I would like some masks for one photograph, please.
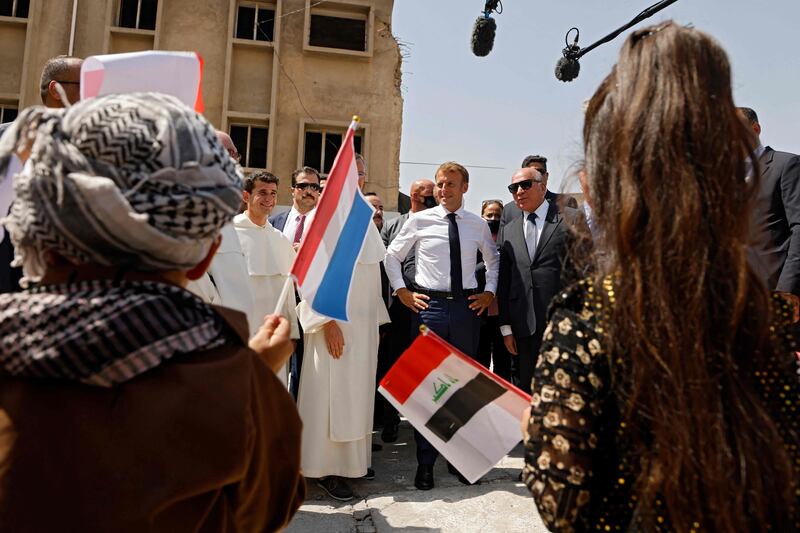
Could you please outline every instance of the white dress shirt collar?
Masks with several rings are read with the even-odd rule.
[[[451,211],[449,211],[444,207],[440,204],[433,208],[438,215],[442,218],[446,218]],[[465,210],[462,201],[462,205],[456,210],[452,212],[456,214],[456,218],[463,218]]]
[[[536,214],[536,218],[537,226],[540,220],[546,220],[547,215],[549,211],[550,204],[548,200],[543,200],[537,209],[532,212]],[[526,220],[531,213],[523,210],[524,215]]]

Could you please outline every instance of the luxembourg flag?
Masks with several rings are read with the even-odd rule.
[[[396,409],[472,484],[495,466],[521,439],[519,426],[523,411],[530,405],[530,396],[494,374],[450,345],[424,326],[422,332],[381,381],[379,390]]]
[[[372,219],[374,209],[364,197],[359,189],[353,137],[359,121],[358,117],[354,117],[334,162],[326,184],[292,267],[291,274],[296,281],[300,294],[315,312],[333,319],[348,321],[347,310],[355,266]]]

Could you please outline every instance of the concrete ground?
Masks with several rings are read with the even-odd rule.
[[[398,441],[391,444],[382,443],[384,449],[373,453],[373,467],[377,474],[373,481],[356,480],[351,483],[356,496],[351,502],[342,503],[328,497],[316,484],[316,480],[308,479],[308,498],[286,530],[290,533],[367,533],[399,531],[452,532],[527,532],[542,533],[547,531],[541,522],[536,507],[525,486],[517,481],[523,462],[521,444],[507,456],[476,485],[466,487],[447,471],[445,460],[439,458],[434,472],[435,488],[429,491],[418,491],[413,484],[416,466],[413,432],[407,422],[402,421]],[[374,442],[381,443],[379,434],[375,433]]]

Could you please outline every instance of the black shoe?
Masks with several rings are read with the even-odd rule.
[[[523,482],[523,473],[521,470],[518,477],[518,481],[520,482]]]
[[[339,501],[348,501],[352,499],[354,495],[349,485],[342,477],[336,476],[327,476],[318,480],[317,485],[323,489],[330,497]]]
[[[375,472],[372,468],[368,468],[366,474],[360,479],[369,480],[371,480],[370,481],[375,479]]]
[[[380,451],[384,448],[383,447],[381,444],[373,443],[372,444],[372,450],[373,452]]]
[[[476,484],[474,485],[480,484],[480,479],[474,483],[470,483],[453,465],[448,462],[447,467],[449,473],[455,475],[460,482],[465,485],[471,485]]]
[[[381,440],[385,443],[392,443],[397,441],[398,437],[398,423],[389,423],[384,426],[381,435]]]
[[[419,465],[417,468],[414,484],[417,489],[422,490],[431,490],[434,486],[433,469],[433,465]]]

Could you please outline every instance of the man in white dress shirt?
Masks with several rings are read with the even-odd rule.
[[[233,221],[246,261],[254,309],[253,315],[254,321],[250,325],[251,335],[258,331],[262,324],[264,316],[274,313],[280,293],[288,277],[295,253],[289,240],[279,231],[272,227],[267,218],[276,204],[279,181],[278,177],[268,172],[259,172],[246,178],[244,183],[243,200],[247,206],[245,212],[236,216]],[[295,340],[300,339],[294,300],[288,297],[279,313],[287,318],[291,327],[291,339]],[[287,366],[277,374],[285,386],[288,381]]]
[[[466,211],[463,206],[463,197],[469,187],[469,174],[463,166],[452,161],[441,165],[435,174],[436,194],[441,204],[410,217],[388,249],[385,264],[388,276],[397,297],[415,313],[414,325],[423,324],[467,355],[475,357],[478,346],[481,321],[479,317],[494,300],[498,279],[499,262],[497,249],[487,224],[480,216]],[[421,490],[433,489],[433,467],[439,452],[416,431],[418,467],[414,485]],[[406,287],[401,266],[407,255],[413,252],[416,268],[413,288]],[[482,253],[486,269],[486,292],[478,293],[478,283],[475,275],[478,250]],[[458,479],[467,482],[460,474]]]

